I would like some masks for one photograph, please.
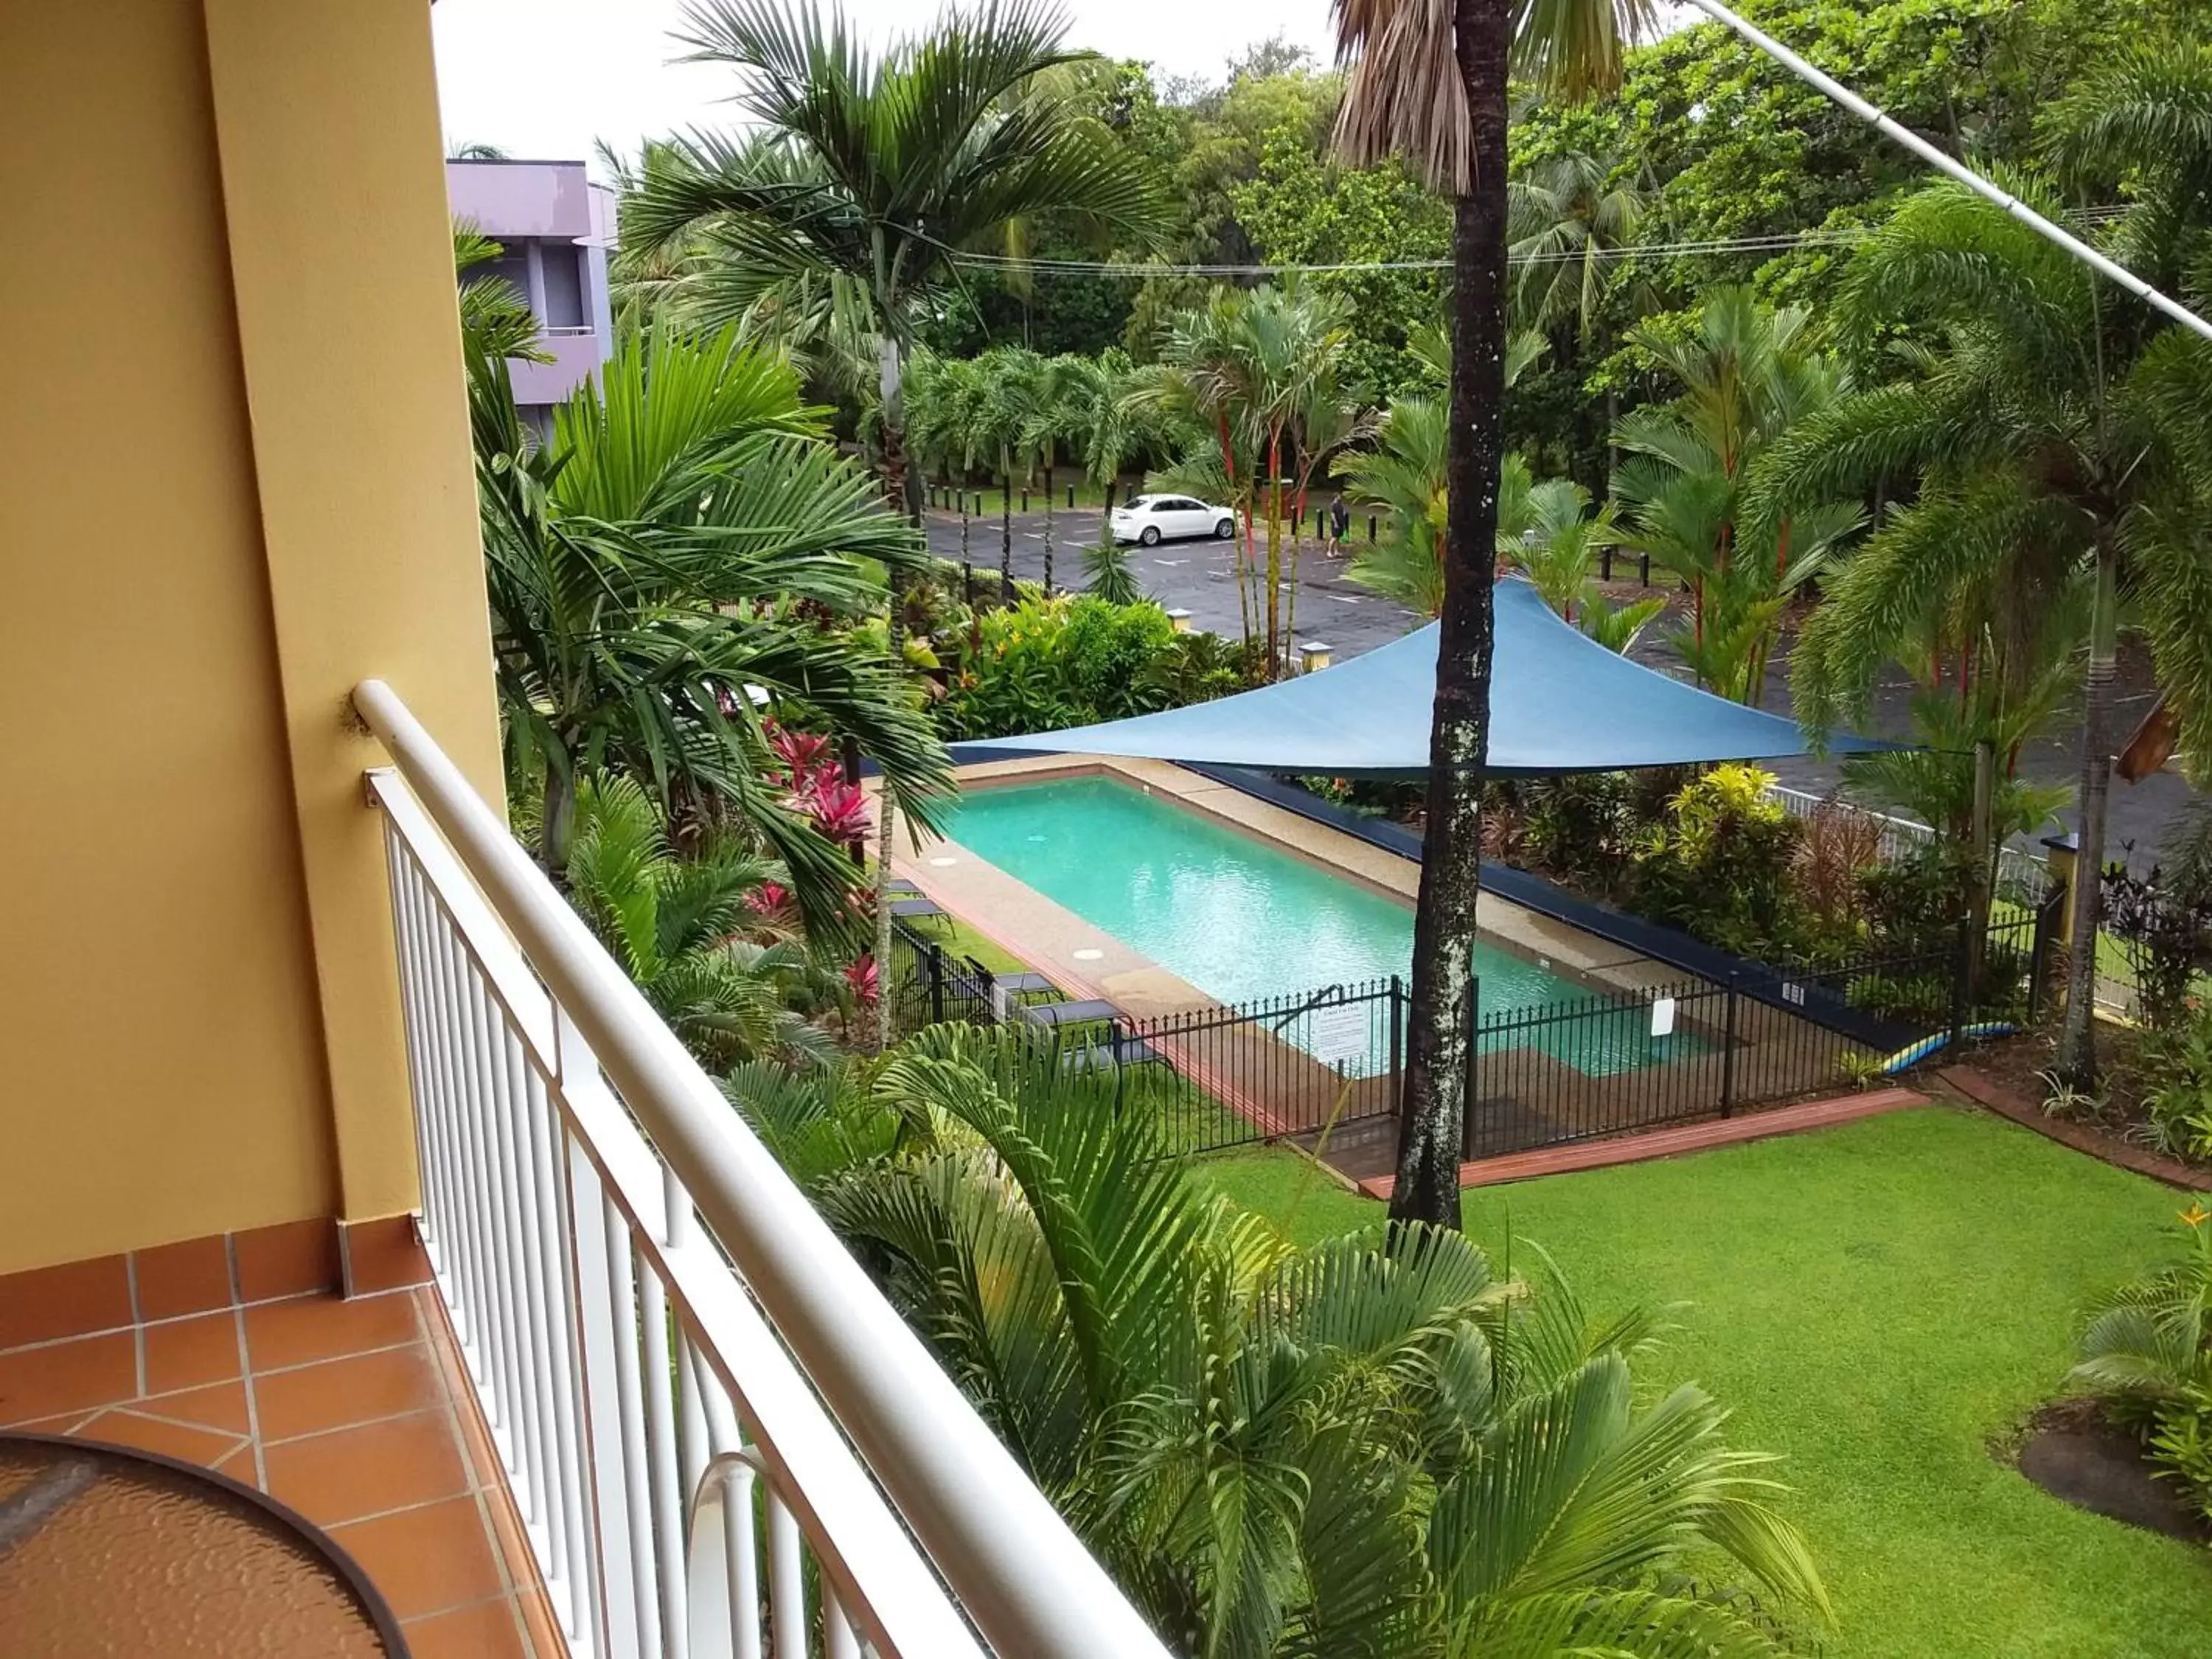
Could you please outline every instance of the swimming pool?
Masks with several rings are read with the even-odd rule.
[[[1215,999],[1232,1003],[1409,974],[1413,917],[1409,906],[1198,814],[1109,778],[1088,776],[976,789],[963,796],[950,817],[948,837]],[[1475,958],[1485,1013],[1593,997],[1590,988],[1493,945],[1478,942]],[[1639,1011],[1628,1009],[1617,1033],[1609,1030],[1595,1042],[1588,1022],[1579,1022],[1557,1056],[1589,1075],[1607,1075],[1646,1066],[1696,1039],[1648,1036]]]

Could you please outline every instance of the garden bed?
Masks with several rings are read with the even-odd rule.
[[[1945,1067],[1940,1073],[1947,1083],[1979,1104],[2085,1153],[2185,1190],[2212,1190],[2212,1165],[2177,1157],[2148,1146],[2149,1117],[2145,1087],[2146,1069],[2141,1052],[2144,1034],[2133,1029],[2106,1027],[2098,1033],[2105,1077],[2099,1098],[2072,1097],[2062,1109],[2053,1109],[2056,1041],[2045,1032],[2027,1032],[1987,1046],[1976,1053],[1970,1066]]]
[[[2075,1398],[2054,1401],[2034,1413],[2019,1433],[1996,1443],[1992,1451],[2039,1487],[2076,1508],[2167,1536],[2199,1543],[2212,1541],[2212,1523],[2191,1510],[2172,1479],[2163,1478],[2138,1437],[2111,1422],[2103,1401]]]

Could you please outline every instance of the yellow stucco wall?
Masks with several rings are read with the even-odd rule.
[[[0,199],[10,204],[0,293],[12,372],[1,412],[0,867],[7,871],[0,989],[0,1272],[307,1216],[392,1214],[416,1201],[377,817],[362,805],[359,775],[379,755],[344,720],[346,690],[368,674],[388,678],[495,800],[499,773],[428,27],[421,0],[0,1]]]

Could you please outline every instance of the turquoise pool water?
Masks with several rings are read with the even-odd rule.
[[[978,789],[962,798],[947,828],[948,837],[1218,1000],[1237,1002],[1409,974],[1413,916],[1410,908],[1249,836],[1113,780],[1092,777]],[[1606,1075],[1652,1063],[1685,1037],[1650,1038],[1638,1010],[1626,1010],[1619,1030],[1594,1032],[1589,1020],[1561,1028],[1561,1048],[1534,1032],[1537,1043],[1589,1075]],[[1592,997],[1589,988],[1498,948],[1478,943],[1476,965],[1485,1013]]]

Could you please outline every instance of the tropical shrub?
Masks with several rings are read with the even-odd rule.
[[[719,1070],[744,1058],[815,1056],[828,1051],[829,1036],[803,1012],[835,1006],[834,980],[792,935],[783,867],[725,833],[709,833],[690,857],[679,856],[671,847],[659,812],[641,785],[612,775],[582,786],[566,873],[571,902],[673,1031],[709,1069]]]
[[[1684,928],[1739,954],[1758,955],[1785,938],[1793,902],[1789,874],[1798,835],[1797,826],[1765,792],[1776,781],[1773,775],[1749,764],[1719,765],[1681,788],[1671,800],[1666,817],[1641,832],[1631,857],[1627,878],[1632,903],[1644,915]]]
[[[1149,602],[1120,605],[1093,595],[1048,599],[1031,593],[1011,608],[975,613],[965,629],[954,628],[938,644],[955,658],[937,717],[946,736],[955,738],[1014,735],[1122,718],[1242,690],[1249,684],[1249,654],[1210,635],[1177,635],[1163,610]]]
[[[1127,548],[1109,532],[1102,535],[1084,554],[1085,572],[1091,594],[1110,604],[1127,605],[1140,603],[1145,596],[1131,568]]]
[[[2212,1212],[2195,1201],[2179,1216],[2185,1231],[2181,1252],[2142,1279],[2121,1286],[2096,1307],[2081,1342],[2081,1358],[2069,1379],[2112,1402],[2116,1416],[2141,1433],[2152,1456],[2188,1493],[2194,1507],[2212,1520]]]
[[[1640,1399],[1632,1373],[1653,1338],[1644,1316],[1594,1322],[1555,1275],[1535,1284],[1504,1273],[1465,1236],[1414,1226],[1394,1242],[1352,1235],[1302,1249],[1195,1182],[1109,1064],[1071,1067],[1066,1052],[1036,1033],[940,1026],[911,1038],[886,1060],[781,1081],[757,1068],[732,1077],[730,1094],[1014,1453],[1176,1652],[1211,1655],[1775,1654],[1788,1650],[1779,1618],[1825,1613],[1825,1595],[1799,1534],[1770,1509],[1765,1458],[1726,1446],[1717,1404],[1692,1385]],[[1707,1590],[1685,1575],[1740,1573],[1759,1595]]]
[[[1855,941],[1866,925],[1865,881],[1880,863],[1881,824],[1873,815],[1859,811],[1832,796],[1823,799],[1803,822],[1791,862],[1792,887],[1810,922],[1828,941]]]
[[[2212,874],[2201,856],[2189,856],[2170,873],[2157,866],[2145,878],[2136,877],[2120,864],[2107,866],[2100,883],[2105,931],[2118,941],[2135,977],[2136,1012],[2154,1031],[2172,1030],[2190,1022],[2191,988],[2198,976],[2212,968]]]
[[[1522,792],[1520,828],[1522,854],[1548,871],[1607,890],[1618,880],[1630,854],[1638,831],[1628,775],[1616,772],[1565,775],[1531,782]]]
[[[2200,1006],[2192,1008],[2185,1024],[2149,1031],[2137,1051],[2136,1062],[2143,1118],[2132,1133],[2162,1153],[2212,1163],[2212,1011]]]
[[[1197,630],[1173,635],[1167,647],[1146,665],[1141,693],[1158,708],[1181,707],[1241,692],[1261,682],[1265,676],[1264,647],[1206,631]]]
[[[1869,931],[1886,956],[1934,955],[1954,945],[1967,886],[1967,855],[1954,845],[1938,842],[1921,846],[1903,858],[1876,863],[1863,872],[1859,886]]]
[[[915,807],[951,782],[943,748],[886,659],[821,623],[878,608],[884,569],[919,563],[920,543],[906,522],[884,510],[873,482],[826,441],[787,362],[731,331],[695,337],[662,326],[627,341],[613,360],[556,410],[550,443],[520,419],[505,361],[480,338],[469,341],[470,398],[495,679],[513,795],[534,801],[538,857],[550,875],[565,870],[580,790],[609,773],[637,780],[668,819],[745,825],[773,847],[811,926],[832,933],[841,926],[847,871],[843,854],[779,803],[763,716],[747,687],[856,742]]]
[[[1058,647],[1070,687],[1079,704],[1096,712],[1092,718],[1110,719],[1146,711],[1152,704],[1142,684],[1146,669],[1170,647],[1176,633],[1164,611],[1155,604],[1116,605],[1087,595],[1071,603]]]

